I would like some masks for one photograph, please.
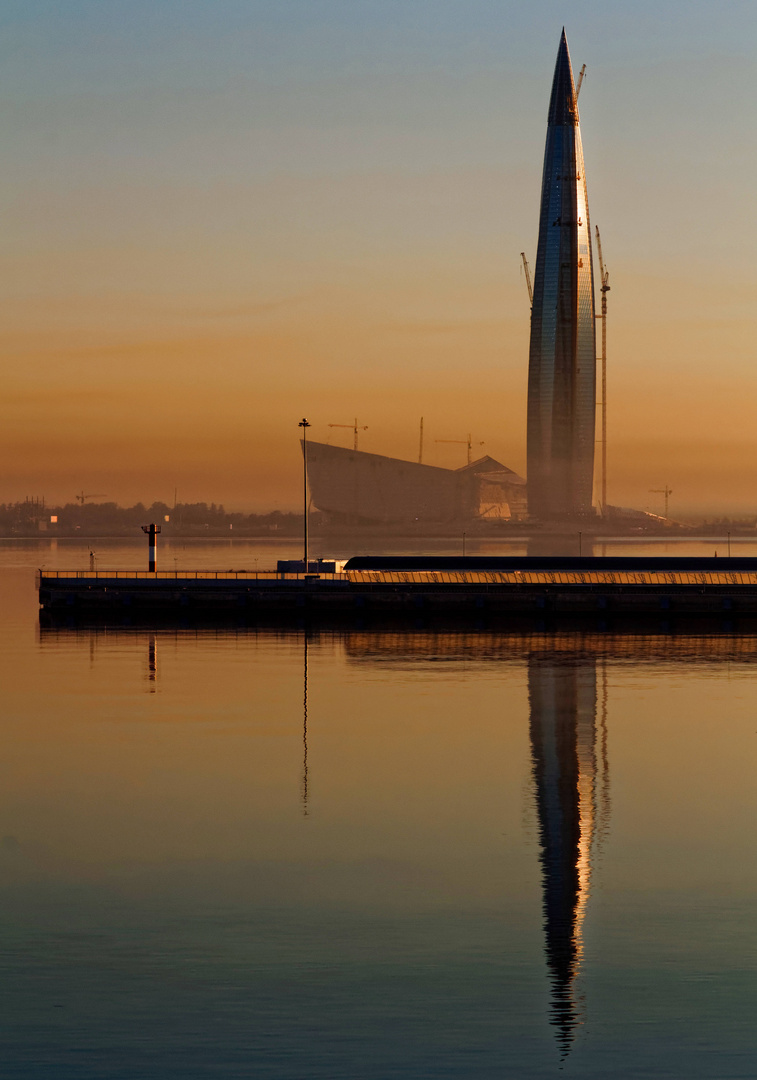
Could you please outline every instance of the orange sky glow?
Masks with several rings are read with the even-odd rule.
[[[0,186],[11,211],[2,261],[6,287],[0,333],[0,502],[41,494],[50,502],[72,501],[76,491],[104,492],[116,502],[213,501],[244,510],[296,509],[300,501],[299,418],[308,415],[313,439],[349,445],[352,432],[327,426],[360,418],[362,450],[417,459],[419,418],[425,417],[425,462],[452,467],[465,463],[465,447],[434,442],[467,437],[513,469],[525,473],[525,417],[529,310],[519,251],[534,259],[547,98],[561,24],[546,18],[476,53],[482,29],[504,34],[506,19],[484,0],[474,2],[459,41],[432,22],[392,69],[389,44],[378,30],[373,53],[361,40],[358,16],[343,29],[343,60],[334,67],[330,44],[316,43],[303,70],[289,54],[305,33],[262,2],[258,15],[285,58],[278,70],[262,53],[238,58],[222,17],[205,42],[194,5],[163,4],[170,25],[185,22],[185,50],[201,71],[164,61],[137,39],[115,11],[83,32],[99,37],[114,66],[81,63],[85,43],[69,41],[52,72],[45,67],[57,18],[76,26],[84,8],[75,0],[67,16],[22,18],[9,31],[17,49],[5,82],[13,165]],[[688,37],[658,39],[659,53],[638,55],[641,37],[612,52],[582,14],[567,30],[575,67],[589,65],[580,103],[592,223],[600,224],[610,277],[608,336],[609,501],[659,511],[653,488],[672,487],[671,513],[757,513],[757,460],[753,417],[757,408],[755,223],[750,204],[755,148],[746,138],[755,61],[741,53],[738,37],[709,43],[707,10],[696,3]],[[730,57],[727,77],[706,58],[716,49]],[[256,18],[231,4],[247,33],[256,32]],[[701,82],[691,89],[691,55],[703,62]],[[680,108],[685,93],[698,95],[688,114]],[[693,116],[704,129],[692,146]]]

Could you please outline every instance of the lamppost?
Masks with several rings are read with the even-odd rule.
[[[304,572],[308,574],[309,566],[308,543],[308,500],[307,477],[307,448],[306,435],[307,429],[311,426],[306,418],[303,418],[298,425],[303,431],[303,498],[304,520]]]

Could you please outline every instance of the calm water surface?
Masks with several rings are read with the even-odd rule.
[[[3,742],[0,791],[1,1076],[10,1078],[303,1078],[754,1077],[757,1073],[757,867],[756,856],[757,638],[714,630],[711,635],[507,632],[435,633],[421,626],[402,632],[162,628],[39,629],[33,568],[89,566],[85,543],[0,542],[0,653]],[[264,568],[297,547],[188,541],[163,544],[161,568]],[[97,543],[99,566],[144,567],[141,540]],[[725,541],[670,549],[725,554]]]

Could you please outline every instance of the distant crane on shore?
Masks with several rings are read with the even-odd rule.
[[[473,443],[472,442],[470,433],[468,434],[467,439],[463,440],[455,439],[436,439],[435,443],[449,443],[466,445],[467,449],[467,464],[471,465],[471,452]],[[484,442],[482,441],[476,445],[484,446]]]
[[[354,431],[354,450],[358,451],[358,433],[360,430],[364,431],[368,429],[367,425],[359,427],[357,419],[356,417],[353,425],[333,423],[328,424],[329,428],[339,427],[342,428],[348,428]]]
[[[76,495],[75,498],[78,503],[83,506],[86,500],[90,499],[107,497],[106,493],[100,493],[86,494],[83,490],[81,493]]]

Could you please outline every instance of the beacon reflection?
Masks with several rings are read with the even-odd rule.
[[[155,693],[157,689],[158,673],[157,639],[156,634],[151,632],[148,639],[148,680],[150,693]]]
[[[603,666],[599,674],[600,715],[598,724],[598,676],[596,660],[546,654],[530,656],[528,666],[531,742],[542,873],[545,950],[551,985],[550,1021],[556,1028],[558,1045],[563,1056],[569,1052],[579,1025],[583,1022],[583,1008],[577,985],[582,959],[583,927],[590,890],[593,852],[608,816],[609,802],[606,749],[606,673]]]

